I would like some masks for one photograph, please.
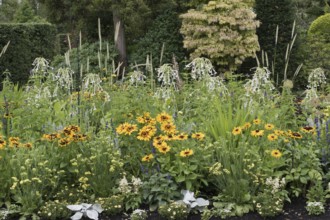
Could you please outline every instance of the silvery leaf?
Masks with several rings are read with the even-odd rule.
[[[189,191],[190,190],[182,190],[181,192],[184,196],[183,200],[186,204],[190,204],[191,201],[195,201],[196,199],[194,197],[194,193]]]
[[[198,206],[208,206],[210,204],[209,201],[202,198],[197,198],[196,201],[198,204]]]
[[[192,202],[190,206],[192,208],[196,207],[197,205],[198,207],[198,203],[196,202]]]
[[[84,207],[82,208],[86,210],[88,209],[93,206],[91,205],[93,204],[82,203],[80,204]]]
[[[73,211],[79,211],[84,207],[81,205],[67,205],[67,208]]]
[[[101,213],[103,210],[100,204],[95,204],[92,206],[93,210],[95,210],[99,213]]]
[[[94,210],[87,210],[86,213],[87,217],[89,217],[91,219],[98,220],[98,212]]]
[[[77,212],[70,218],[73,220],[80,220],[82,218],[83,214],[84,213],[78,212]]]

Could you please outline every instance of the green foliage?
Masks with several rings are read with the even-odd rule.
[[[10,1],[2,1],[2,5],[0,5],[0,23],[7,23],[12,22],[13,19],[16,11],[19,6],[18,1],[14,1],[8,0]]]
[[[167,204],[161,205],[158,210],[159,214],[164,218],[166,219],[181,220],[186,220],[188,216],[189,212],[188,213],[187,205],[181,201],[177,201],[179,202],[174,202]]]
[[[330,73],[330,43],[329,39],[330,35],[329,27],[330,23],[330,13],[325,15],[321,16],[314,21],[311,25],[308,31],[307,43],[305,46],[305,54],[308,54],[305,61],[306,62],[305,73],[306,77],[312,70],[316,68],[321,67],[325,72],[326,77],[328,78]]]
[[[100,42],[88,43],[82,44],[81,49],[75,48],[70,51],[64,55],[59,55],[55,56],[52,62],[52,66],[56,69],[67,67],[69,66],[71,69],[77,72],[80,72],[80,68],[82,65],[84,73],[101,73],[104,77],[106,73],[105,68],[107,65],[109,72],[112,65],[112,61],[116,57],[117,53],[115,51],[113,43],[104,41],[102,43],[102,50],[100,51]],[[66,62],[67,60],[65,56],[68,56],[70,63]]]
[[[51,59],[55,55],[56,29],[53,25],[47,24],[0,24],[0,45],[5,45],[9,40],[11,43],[7,49],[5,54],[1,57],[0,62],[0,73],[3,73],[7,68],[11,74],[11,80],[16,83],[23,84],[27,82],[31,68],[31,65],[36,57],[44,57],[47,59]],[[1,76],[0,79],[2,80],[4,76]]]
[[[182,47],[182,38],[179,32],[179,29],[181,24],[177,13],[173,11],[167,10],[157,17],[152,24],[148,32],[139,40],[137,44],[132,47],[133,50],[130,56],[130,60],[134,63],[141,63],[145,62],[147,55],[151,55],[153,64],[156,66],[161,65],[164,63],[170,63],[172,60],[173,54],[178,60],[182,60],[184,55]],[[162,50],[164,44],[164,52]]]
[[[323,15],[319,17],[315,20],[312,23],[309,28],[308,33],[309,36],[318,35],[323,35],[330,36],[330,28],[329,30],[330,22],[330,13]]]
[[[34,11],[27,0],[24,0],[20,5],[14,16],[14,22],[17,23],[45,23],[46,21],[40,17],[35,15],[35,13]]]
[[[169,178],[168,174],[163,174],[157,173],[149,177],[151,178],[145,182],[144,181],[143,188],[143,197],[145,200],[150,206],[150,210],[153,211],[157,209],[160,205],[163,205],[169,203],[173,200],[177,200],[179,199],[181,195],[178,187],[175,183],[171,178]]]
[[[219,68],[223,72],[230,72],[234,71],[240,66],[246,57],[254,57],[255,52],[259,50],[259,46],[257,37],[255,34],[256,29],[259,25],[259,22],[255,20],[256,14],[250,9],[254,2],[255,1],[249,0],[240,1],[242,0],[229,1],[220,0],[216,1],[211,1],[199,10],[192,9],[180,16],[184,20],[180,31],[184,36],[184,47],[191,51],[191,58],[201,57],[205,56],[212,60]]]
[[[282,80],[285,78],[283,74],[285,66],[286,60],[287,46],[293,37],[292,30],[292,26],[294,22],[294,11],[292,5],[292,0],[256,0],[255,8],[257,15],[257,19],[260,20],[261,24],[257,31],[259,41],[261,49],[268,54],[268,58],[270,65],[274,67],[271,68],[272,74],[281,76],[276,81],[276,85],[281,84]],[[290,62],[289,71],[291,76],[295,70],[294,66],[294,62]],[[297,47],[293,47],[293,51],[294,49]],[[291,65],[294,67],[290,67]]]

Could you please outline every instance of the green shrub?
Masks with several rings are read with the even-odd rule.
[[[310,26],[309,30],[308,31],[308,36],[323,35],[325,35],[330,36],[330,13],[323,15],[319,17],[315,20],[314,20]]]
[[[51,59],[55,54],[56,32],[56,27],[50,24],[36,24],[29,23],[25,24],[0,24],[0,46],[4,46],[10,40],[10,44],[5,54],[1,57],[0,62],[0,74],[1,72],[0,80],[3,80],[4,76],[1,75],[7,68],[11,73],[11,80],[16,83],[23,84],[27,81],[32,65],[31,65],[36,57],[43,57],[47,59]]]
[[[132,52],[130,57],[131,63],[145,63],[147,55],[152,55],[153,63],[155,67],[161,66],[160,62],[162,61],[162,64],[171,62],[174,54],[177,58],[177,60],[182,60],[184,56],[184,53],[182,41],[182,37],[179,32],[180,27],[181,23],[176,12],[171,11],[167,11],[157,17],[152,25],[149,30],[144,37],[139,40],[132,48]],[[160,59],[163,45],[164,43],[164,48],[162,60]]]

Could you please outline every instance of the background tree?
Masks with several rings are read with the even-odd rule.
[[[281,84],[284,77],[285,66],[286,60],[285,61],[287,46],[290,41],[292,37],[292,29],[295,17],[294,11],[293,4],[292,0],[256,0],[255,9],[257,14],[257,18],[261,23],[260,27],[257,29],[258,39],[259,37],[260,48],[267,53],[270,66],[274,76],[277,85]],[[297,66],[294,62],[291,54],[291,59],[289,66],[289,75],[292,75],[295,70]],[[296,41],[293,47],[292,54],[293,54],[298,45]],[[276,31],[278,26],[278,32]]]
[[[216,1],[210,1],[207,5],[203,5],[200,10],[193,9],[180,16],[183,18],[181,32],[184,36],[184,47],[191,51],[191,55],[190,53],[191,58],[200,57],[204,56],[210,58],[218,67],[221,72],[230,72],[235,71],[240,66],[246,57],[253,57],[255,53],[259,48],[258,40],[255,31],[259,24],[259,22],[255,20],[256,15],[251,9],[254,3],[254,0],[234,0],[230,1],[220,0]]]
[[[15,12],[19,6],[19,5],[17,1],[9,0],[2,0],[2,4],[0,6],[0,23],[8,23],[13,21],[14,16]]]

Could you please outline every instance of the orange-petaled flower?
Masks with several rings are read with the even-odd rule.
[[[278,136],[275,134],[269,134],[267,137],[269,141],[274,141],[278,139]]]
[[[302,131],[305,133],[314,133],[315,131],[315,127],[307,126],[305,126],[301,128],[301,132]]]
[[[18,137],[9,137],[9,141],[11,142],[16,141],[17,142],[21,139]]]
[[[128,123],[124,123],[120,124],[116,129],[116,132],[119,134],[124,134],[126,130],[126,128],[128,125]]]
[[[166,140],[166,137],[162,135],[160,135],[153,138],[154,143],[156,141],[162,141]]]
[[[167,134],[172,134],[176,133],[176,127],[173,123],[169,122],[165,122],[167,123],[163,123],[161,126],[161,130]]]
[[[151,161],[154,157],[153,154],[149,154],[149,155],[144,156],[142,159],[143,162],[147,162]]]
[[[181,133],[174,138],[177,140],[187,140],[188,139],[188,135],[184,133]]]
[[[275,158],[279,158],[283,155],[282,154],[279,150],[276,149],[271,151],[271,156]]]
[[[162,146],[164,147],[157,148],[159,152],[165,154],[170,151],[171,148],[168,146]]]
[[[274,130],[274,133],[278,136],[284,135],[286,133],[284,131],[280,130]]]
[[[137,139],[144,141],[148,141],[152,138],[151,131],[147,130],[145,130],[141,129],[138,134]]]
[[[265,124],[264,128],[267,130],[273,130],[275,126],[272,124],[268,123],[266,124]]]
[[[71,137],[76,133],[68,127],[67,127],[63,129],[63,134],[68,137]]]
[[[80,127],[76,125],[69,125],[69,126],[64,129],[66,129],[70,130],[76,133],[79,132],[80,132]]]
[[[252,132],[251,130],[251,135],[255,137],[259,137],[263,136],[264,132],[264,130],[253,130]]]
[[[32,148],[32,143],[27,143],[23,144],[23,147],[30,149]]]
[[[130,135],[135,131],[137,131],[137,125],[132,124],[128,124],[127,126],[126,124],[124,131],[122,132],[126,135]]]
[[[142,116],[137,117],[137,121],[142,124],[155,124],[156,122],[156,120],[151,117],[149,112],[145,112]]]
[[[261,120],[259,119],[254,119],[253,122],[253,124],[257,125],[261,124]]]
[[[70,144],[72,140],[71,138],[66,137],[64,138],[60,138],[62,139],[58,140],[58,144],[60,147],[64,147]]]
[[[6,113],[2,116],[5,118],[12,118],[13,116],[13,114],[11,113]]]
[[[49,134],[45,134],[43,135],[43,139],[50,141],[53,141],[59,138],[60,138],[60,134],[58,133],[53,133]]]
[[[158,148],[166,146],[168,146],[166,142],[162,140],[157,140],[159,141],[154,141],[153,144],[154,147],[158,149]]]
[[[240,127],[236,127],[232,130],[232,134],[234,135],[238,135],[242,133],[242,128]]]
[[[156,121],[160,123],[163,123],[172,122],[172,117],[168,114],[164,112],[161,113],[156,116]]]
[[[180,154],[181,157],[188,157],[192,155],[193,155],[194,151],[190,149],[186,149],[180,152]]]
[[[251,123],[247,122],[242,126],[244,130],[245,129],[249,129],[251,127]]]
[[[203,140],[205,138],[205,134],[201,132],[197,132],[195,133],[194,133],[190,136],[193,138],[199,140]]]
[[[6,141],[2,139],[0,139],[0,150],[4,149],[6,145]]]
[[[296,139],[301,139],[302,137],[302,135],[298,132],[291,132],[290,137]]]
[[[172,133],[168,134],[164,136],[166,141],[169,141],[176,140],[176,135],[174,134],[170,134]]]

